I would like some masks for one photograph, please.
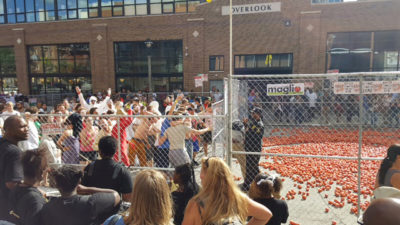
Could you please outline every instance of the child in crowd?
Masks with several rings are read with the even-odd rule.
[[[174,213],[175,211],[174,220],[174,225],[181,225],[184,217],[184,212],[187,205],[189,201],[192,197],[198,193],[199,187],[195,181],[194,172],[190,164],[185,164],[175,168],[175,172],[173,178],[174,183],[179,186],[176,191],[172,192],[172,196],[174,203]]]
[[[273,216],[267,224],[268,225],[278,225],[282,223],[286,223],[287,219],[289,215],[288,211],[288,207],[285,201],[279,200],[280,196],[280,192],[282,187],[282,182],[280,178],[275,175],[268,175],[263,173],[259,173],[255,178],[253,182],[250,187],[249,196],[251,198],[255,201],[265,206],[271,210]]]

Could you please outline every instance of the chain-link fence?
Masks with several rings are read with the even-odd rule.
[[[55,114],[23,114],[29,128],[28,140],[19,142],[19,147],[25,151],[44,147],[48,154],[49,162],[53,164],[71,164],[85,166],[90,162],[101,158],[101,151],[99,147],[99,142],[103,136],[112,136],[117,140],[118,146],[113,159],[133,169],[154,168],[165,170],[170,170],[179,165],[199,160],[204,155],[224,156],[226,153],[223,146],[225,126],[224,110],[219,108],[222,103],[217,103],[207,111],[197,114],[190,108],[186,110],[180,108],[171,115],[156,115],[146,111],[140,115],[130,115],[132,111],[118,110],[118,115],[82,115],[75,113],[69,115]],[[10,115],[3,114],[1,121],[5,121]]]
[[[233,159],[232,168],[235,174],[241,174],[244,181],[241,185],[243,190],[248,190],[255,176],[260,172],[277,175],[283,178],[282,198],[287,200],[292,221],[302,224],[330,224],[333,220],[339,224],[355,224],[357,218],[351,214],[358,214],[368,206],[375,186],[376,175],[382,158],[386,155],[386,150],[391,144],[398,143],[400,139],[399,125],[400,117],[400,75],[390,73],[298,75],[234,75],[233,84],[240,83],[239,88],[232,88],[233,101],[243,101],[243,94],[237,94],[246,90],[247,103],[244,107],[250,113],[239,115],[246,118],[233,124],[232,149]],[[235,119],[235,106],[231,117]],[[241,132],[235,134],[235,129]]]

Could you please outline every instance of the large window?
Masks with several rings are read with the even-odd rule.
[[[327,45],[327,71],[350,72],[381,71],[396,71],[400,70],[399,66],[400,40],[400,31],[379,31],[375,32],[356,32],[334,33],[328,34]]]
[[[224,57],[223,55],[221,56],[210,56],[209,59],[209,71],[224,71]]]
[[[49,93],[73,92],[75,86],[81,86],[83,91],[91,91],[91,73],[89,47],[89,44],[61,44],[57,45],[28,46],[29,57],[28,61],[29,67],[29,73],[31,81],[31,94]]]
[[[234,63],[235,67],[235,74],[288,74],[292,73],[293,62],[293,57],[291,53],[285,53],[283,54],[268,54],[246,55],[235,55],[235,59]]]
[[[109,17],[160,14],[183,13],[191,12],[195,11],[195,7],[201,2],[198,0],[0,0],[0,23],[16,23],[35,22],[61,20],[78,19],[82,19],[98,17]]]
[[[115,71],[117,79],[117,88],[120,89],[123,87],[129,90],[135,91],[148,89],[148,62],[151,61],[152,90],[159,91],[170,91],[172,87],[183,83],[183,63],[182,40],[170,40],[168,41],[154,41],[151,48],[147,48],[144,41],[138,42],[118,42],[114,44],[115,56]]]
[[[8,93],[13,91],[17,91],[17,87],[16,70],[15,60],[14,49],[11,47],[0,47],[0,92],[3,93]]]
[[[362,1],[362,0],[311,0],[312,4],[324,4],[339,3],[353,2]],[[364,1],[366,0],[363,0]]]

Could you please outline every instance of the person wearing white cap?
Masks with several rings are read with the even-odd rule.
[[[93,96],[92,95],[89,99],[89,104],[86,102],[84,98],[80,88],[78,87],[76,87],[76,91],[78,95],[81,104],[88,112],[91,108],[95,107],[99,109],[99,113],[101,114],[108,110],[108,108],[112,109],[112,102],[111,104],[111,108],[110,108],[109,104],[110,105],[109,101],[110,99],[111,91],[110,87],[107,91],[107,95],[105,99],[99,103],[98,104],[97,97]]]

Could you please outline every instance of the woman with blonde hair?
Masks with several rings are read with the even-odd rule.
[[[102,225],[108,225],[112,224],[119,225],[168,225],[172,224],[172,219],[173,215],[172,208],[172,201],[169,187],[165,177],[162,173],[154,170],[145,170],[140,172],[139,172],[135,179],[133,189],[131,200],[131,206],[128,211],[128,215],[124,217],[117,215],[111,217]]]
[[[222,159],[215,157],[202,159],[202,166],[200,175],[202,186],[202,188],[196,196],[190,200],[185,212],[185,216],[182,225],[200,225],[223,224],[245,224],[248,217],[253,217],[247,224],[252,225],[256,224],[265,225],[272,216],[271,212],[265,207],[249,198],[243,193],[240,190],[234,182],[233,176],[228,167]]]

